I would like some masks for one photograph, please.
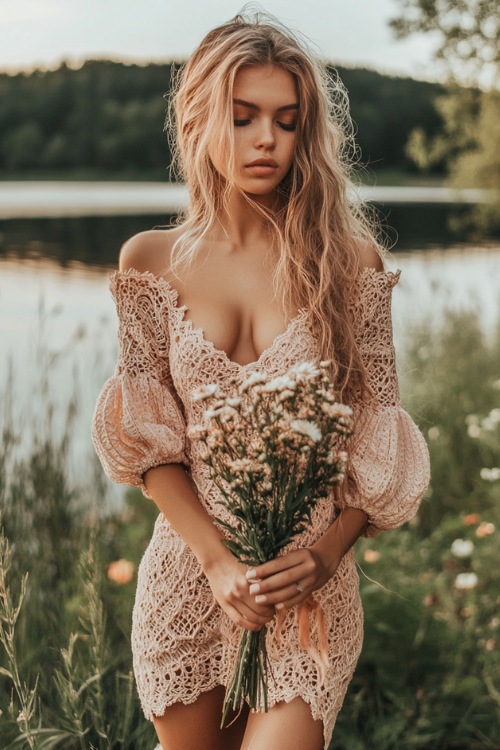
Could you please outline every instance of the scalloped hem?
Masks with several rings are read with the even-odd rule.
[[[184,705],[191,705],[203,694],[220,686],[226,689],[227,686],[219,680],[198,689],[186,700],[165,700],[161,704],[157,703],[153,706],[146,707],[141,699],[141,704],[146,720],[153,721],[154,717],[162,717],[168,707],[177,703],[181,703]],[[268,707],[271,708],[278,704],[283,702],[287,704],[291,703],[296,698],[301,698],[309,707],[314,721],[321,721],[323,726],[324,746],[324,750],[328,750],[338,713],[338,711],[327,724],[317,710],[316,712],[311,704],[298,690],[291,695],[281,698],[277,697],[268,699]]]

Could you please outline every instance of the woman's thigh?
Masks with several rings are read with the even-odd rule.
[[[154,725],[163,750],[240,750],[248,713],[246,707],[241,713],[237,719],[232,725],[221,730],[220,726],[225,689],[220,686],[212,690],[201,694],[194,703],[187,705],[179,703],[168,706],[163,717],[153,717]]]
[[[324,745],[323,730],[323,723],[319,720],[313,720],[310,708],[302,698],[296,698],[289,703],[281,702],[272,707],[267,713],[251,713],[248,718],[247,726],[241,746],[241,750],[323,750]]]

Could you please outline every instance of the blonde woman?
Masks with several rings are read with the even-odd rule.
[[[249,18],[241,15],[208,33],[181,72],[173,99],[179,161],[191,200],[183,222],[171,229],[142,232],[124,243],[112,285],[120,323],[117,372],[104,386],[95,413],[93,435],[99,457],[112,480],[140,486],[161,510],[139,571],[132,640],[135,676],[145,715],[153,721],[163,750],[317,750],[327,747],[362,645],[362,613],[352,547],[359,536],[398,526],[414,515],[428,482],[428,454],[421,434],[399,404],[391,336],[390,297],[399,275],[384,271],[381,253],[360,204],[351,202],[346,154],[350,142],[341,125],[347,123],[344,92],[298,40],[272,18],[259,14]],[[223,544],[224,535],[216,523],[218,493],[186,432],[201,420],[206,403],[191,398],[194,388],[216,381],[227,393],[255,370],[275,377],[296,362],[332,357],[338,398],[355,408],[356,422],[348,479],[342,493],[319,505],[310,526],[293,550],[256,569],[253,580]],[[223,701],[242,627],[257,631],[267,622],[272,669],[268,713],[241,713],[229,728],[219,729]],[[312,652],[322,638],[318,621],[309,622],[311,647],[301,647],[300,607],[312,595],[325,612],[329,668],[322,684]],[[275,638],[276,607],[286,612],[284,632]]]

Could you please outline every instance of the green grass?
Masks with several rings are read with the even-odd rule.
[[[500,733],[500,640],[498,542],[500,523],[500,481],[481,478],[481,468],[500,467],[500,388],[500,334],[486,339],[473,313],[446,314],[438,328],[432,323],[413,330],[405,357],[403,399],[429,440],[433,473],[431,486],[416,520],[403,528],[357,544],[357,552],[365,614],[365,645],[339,718],[331,750],[429,750],[498,749]],[[5,536],[0,541],[0,733],[0,748],[129,749],[152,750],[156,743],[152,727],[142,716],[131,675],[130,626],[135,580],[119,585],[107,576],[109,562],[125,557],[137,565],[150,536],[157,510],[137,491],[129,491],[120,511],[106,512],[102,482],[93,487],[79,487],[70,482],[67,469],[71,432],[59,437],[35,429],[31,449],[18,456],[19,438],[6,406],[5,427],[0,452],[0,501]],[[457,575],[474,572],[477,581],[469,590],[457,588]],[[451,547],[457,538],[474,544],[465,557],[456,556]],[[100,505],[88,508],[82,500],[93,492]],[[93,476],[92,466],[81,475]]]

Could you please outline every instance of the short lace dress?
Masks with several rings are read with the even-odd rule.
[[[115,373],[105,384],[96,405],[92,430],[94,445],[107,475],[115,481],[140,486],[147,497],[142,475],[150,468],[167,463],[182,463],[203,507],[212,515],[225,515],[218,503],[218,492],[198,454],[199,446],[186,435],[189,427],[201,422],[207,402],[192,399],[193,389],[216,381],[227,394],[254,370],[274,378],[296,363],[318,359],[319,347],[304,309],[256,360],[243,366],[231,360],[186,319],[186,306],[179,306],[177,292],[165,279],[133,270],[114,273],[110,281],[119,319],[119,355]],[[133,617],[132,644],[135,678],[145,717],[161,716],[173,702],[192,703],[204,692],[229,682],[241,631],[217,604],[199,563],[187,545],[160,512],[140,566]],[[400,274],[363,269],[351,314],[373,394],[370,404],[354,408],[357,419],[350,462],[358,485],[356,495],[348,497],[348,504],[365,510],[369,519],[368,534],[397,527],[413,517],[429,482],[429,460],[426,444],[418,428],[400,405],[395,367],[390,308],[392,290]],[[274,620],[269,624],[267,639],[273,675],[269,682],[269,706],[301,696],[310,706],[313,718],[323,721],[325,750],[362,648],[363,616],[353,550],[348,551],[330,582],[312,595],[325,614],[329,666],[322,680],[314,657],[300,645],[298,606],[288,611],[279,638]],[[318,503],[309,529],[293,542],[295,546],[309,546],[326,531],[337,511],[333,497]],[[318,644],[318,620],[312,615],[309,623],[311,644]]]

